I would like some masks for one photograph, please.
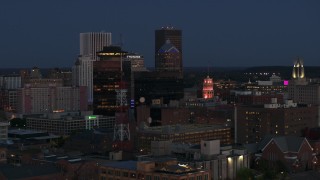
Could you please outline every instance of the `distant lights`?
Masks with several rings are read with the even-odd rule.
[[[174,29],[174,27],[172,26],[164,26],[162,27],[161,28],[161,29],[166,30]]]
[[[178,166],[186,168],[188,167],[188,164],[180,164],[179,162]]]

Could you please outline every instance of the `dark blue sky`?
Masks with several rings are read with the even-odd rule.
[[[198,1],[178,0],[62,0],[0,0],[0,51],[1,67],[30,67],[34,66],[45,67],[70,67],[74,62],[79,50],[79,32],[104,31],[113,33],[113,43],[118,43],[120,34],[123,34],[124,50],[138,52],[144,55],[147,66],[154,66],[154,30],[164,25],[171,25],[183,30],[184,66],[235,66],[282,65],[291,65],[295,56],[303,56],[306,66],[320,66],[320,0],[204,0]]]

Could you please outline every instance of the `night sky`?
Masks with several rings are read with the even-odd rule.
[[[71,67],[79,53],[79,32],[97,32],[101,31],[112,32],[114,45],[119,43],[121,33],[123,38],[124,49],[128,51],[137,52],[145,56],[145,62],[148,67],[154,67],[154,30],[166,25],[170,25],[183,30],[183,55],[184,67],[199,66],[227,67],[232,66],[267,66],[280,65],[291,66],[295,57],[300,56],[304,58],[305,66],[320,66],[320,0],[204,0],[198,1],[190,0],[54,0],[0,0],[0,50],[1,68],[16,67]]]

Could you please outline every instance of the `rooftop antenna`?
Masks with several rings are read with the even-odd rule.
[[[122,50],[123,42],[123,36],[121,32],[119,36],[119,42],[120,40],[119,45],[121,48]]]
[[[207,77],[209,77],[209,59],[207,62]]]

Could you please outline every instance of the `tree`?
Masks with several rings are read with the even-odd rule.
[[[0,111],[0,120],[7,120],[7,117],[5,111],[1,110]]]
[[[239,180],[247,180],[254,179],[254,175],[251,169],[247,168],[241,168],[237,173],[236,179]]]
[[[58,148],[62,147],[65,143],[66,139],[62,136],[60,136],[60,137],[51,141],[51,146],[57,148]]]

